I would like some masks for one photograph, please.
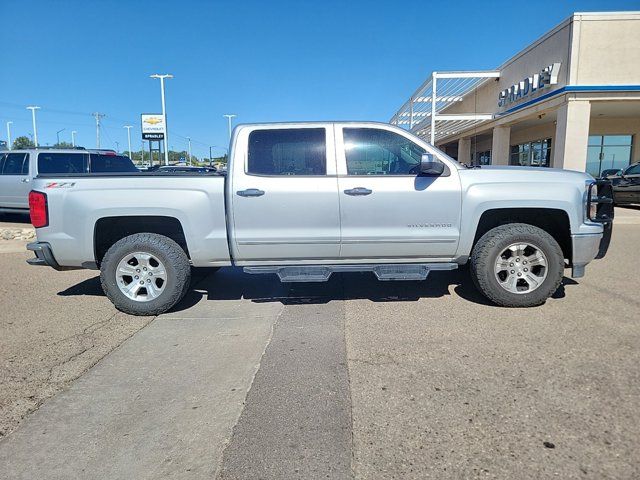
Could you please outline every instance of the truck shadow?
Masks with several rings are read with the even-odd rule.
[[[475,289],[467,268],[451,271],[439,271],[431,273],[426,281],[378,281],[372,273],[343,273],[333,274],[328,282],[318,283],[280,283],[276,275],[246,275],[241,268],[223,268],[214,274],[210,269],[194,268],[190,290],[183,300],[170,311],[184,311],[205,299],[210,301],[247,299],[257,303],[279,302],[285,305],[304,304],[322,304],[337,300],[365,299],[375,302],[414,302],[424,298],[440,298],[454,293],[467,301],[483,305],[494,306]],[[57,294],[61,296],[104,296],[97,276],[72,286]],[[573,280],[565,277],[560,287],[552,298],[561,298],[565,296],[565,286],[578,284]]]

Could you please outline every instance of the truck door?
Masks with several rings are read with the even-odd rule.
[[[29,173],[29,153],[5,153],[0,160],[0,208],[24,209],[28,209],[28,194],[31,188]]]
[[[419,167],[422,154],[428,152],[426,144],[420,145],[416,139],[390,127],[365,125],[344,125],[336,128],[337,143],[336,147],[341,215],[341,258],[346,259],[396,261],[417,261],[438,258],[452,258],[456,252],[460,229],[461,189],[457,170],[452,163],[442,176],[436,177],[419,175]]]
[[[227,195],[233,222],[229,225],[232,251],[237,264],[282,263],[316,263],[320,260],[339,259],[340,239],[340,226],[333,129],[301,124],[288,128],[265,126],[240,129],[235,140],[235,152],[231,169]]]

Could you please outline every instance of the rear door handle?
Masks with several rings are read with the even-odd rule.
[[[245,189],[247,190],[236,191],[237,195],[244,197],[258,197],[263,195],[266,193],[262,190],[257,189],[255,188]]]
[[[363,196],[368,195],[372,193],[372,190],[362,187],[355,187],[357,188],[348,189],[344,190],[344,193],[348,195],[355,196]]]

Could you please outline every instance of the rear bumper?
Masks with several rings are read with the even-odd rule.
[[[61,267],[56,261],[49,243],[45,242],[35,242],[27,244],[27,250],[33,251],[35,253],[36,257],[27,260],[28,264],[36,266],[49,266],[57,270],[66,270],[69,268]]]

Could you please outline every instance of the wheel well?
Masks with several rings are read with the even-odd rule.
[[[490,230],[498,226],[510,223],[523,223],[535,226],[544,230],[554,237],[560,246],[566,259],[571,260],[572,256],[572,249],[570,227],[570,223],[568,215],[564,210],[557,209],[537,208],[509,208],[505,209],[496,209],[485,211],[482,215],[479,222],[473,244],[474,246],[483,235]]]
[[[115,243],[121,239],[130,235],[138,233],[154,233],[163,235],[175,241],[185,252],[189,258],[189,254],[183,229],[178,219],[172,217],[158,216],[121,216],[119,217],[108,217],[100,218],[96,223],[94,231],[94,251],[96,262],[99,265],[107,250]]]

